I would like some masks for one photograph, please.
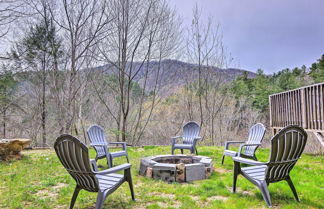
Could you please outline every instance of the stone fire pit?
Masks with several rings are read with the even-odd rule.
[[[176,182],[189,182],[197,180],[202,180],[208,178],[211,174],[213,170],[213,166],[212,159],[208,157],[202,156],[180,155],[160,155],[156,156],[153,156],[141,158],[140,167],[140,175],[156,179],[160,179],[169,183]]]

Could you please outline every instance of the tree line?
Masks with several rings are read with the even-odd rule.
[[[287,68],[275,73],[271,75],[266,75],[262,69],[258,70],[255,78],[247,78],[247,73],[237,78],[231,85],[230,92],[235,96],[237,100],[244,98],[256,111],[260,111],[261,114],[260,117],[268,117],[269,107],[269,95],[276,93],[290,90],[301,87],[306,85],[310,85],[316,83],[324,82],[324,55],[323,55],[308,68],[304,64],[301,68],[297,67],[292,69]]]

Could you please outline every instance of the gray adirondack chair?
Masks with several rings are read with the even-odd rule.
[[[265,163],[257,161],[247,159],[239,156],[233,157],[234,163],[233,190],[235,193],[236,187],[237,176],[241,174],[259,188],[266,203],[270,207],[272,206],[270,196],[268,189],[269,183],[273,183],[278,182],[284,180],[288,183],[294,195],[296,200],[299,201],[296,190],[289,174],[292,169],[301,155],[303,151],[307,141],[307,135],[305,131],[301,128],[295,125],[291,125],[284,128],[274,136],[271,140],[271,149],[269,161]],[[241,167],[240,164],[242,163],[254,166],[246,167]]]
[[[129,164],[129,160],[125,142],[107,142],[103,128],[97,125],[93,125],[88,128],[87,133],[88,137],[90,141],[90,145],[96,150],[96,155],[95,160],[97,161],[98,159],[107,158],[107,163],[109,167],[113,167],[113,159],[119,157],[125,156]],[[109,145],[112,144],[118,145],[118,144],[122,145],[122,149],[121,151],[113,152],[109,152]]]
[[[192,154],[196,152],[197,156],[198,154],[198,152],[196,148],[197,141],[201,139],[201,137],[199,137],[200,130],[200,126],[195,122],[194,121],[190,121],[183,126],[183,135],[181,136],[176,136],[171,138],[172,142],[172,155],[174,154],[174,150],[176,149],[180,149],[182,154],[184,149],[189,149]],[[176,139],[180,139],[178,138],[182,138],[182,144],[176,144]]]
[[[90,192],[98,192],[96,204],[96,209],[101,209],[107,196],[115,191],[123,182],[127,181],[129,185],[131,193],[132,199],[135,200],[132,181],[131,172],[131,164],[127,163],[111,168],[102,171],[98,171],[95,160],[90,160],[88,153],[88,148],[80,141],[76,138],[70,135],[60,135],[56,140],[54,145],[55,151],[60,161],[68,172],[73,178],[76,182],[76,186],[71,201],[70,205],[70,209],[72,209],[77,197],[80,190],[83,189]],[[124,171],[124,174],[117,174],[118,171]]]
[[[257,123],[250,128],[249,132],[248,139],[246,142],[238,141],[226,141],[223,155],[222,160],[222,164],[223,166],[225,156],[229,156],[233,157],[237,156],[240,152],[240,156],[250,158],[257,160],[255,153],[257,149],[261,144],[261,142],[265,134],[266,129],[262,123]],[[228,149],[230,144],[241,144],[238,152],[233,151]]]

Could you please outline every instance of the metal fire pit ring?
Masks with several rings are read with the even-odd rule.
[[[203,156],[181,155],[159,155],[155,156],[151,156],[142,158],[141,157],[139,174],[148,177],[156,179],[160,179],[169,183],[178,182],[189,182],[197,180],[201,180],[205,179],[209,177],[213,171],[213,166],[212,159],[208,157]]]

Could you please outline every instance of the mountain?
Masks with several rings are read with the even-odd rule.
[[[154,89],[155,86],[158,85],[160,90],[160,94],[165,95],[165,94],[169,95],[173,90],[192,82],[196,81],[198,78],[198,65],[184,62],[176,60],[168,60],[162,60],[160,63],[156,61],[152,61],[148,64],[146,63],[134,62],[132,66],[133,72],[134,79],[136,81],[143,87],[145,82],[145,74],[147,78],[146,81],[146,88],[148,92]],[[246,70],[231,68],[224,69],[212,66],[201,66],[205,69],[202,71],[212,79],[216,79],[225,83],[232,81],[239,76],[244,75],[242,74],[247,73],[249,78],[252,78],[256,76],[256,74],[252,72]],[[113,73],[111,65],[106,65],[95,68],[98,70],[103,70],[108,73]],[[138,72],[135,76],[134,74],[137,70]],[[129,68],[131,66],[126,66]]]

